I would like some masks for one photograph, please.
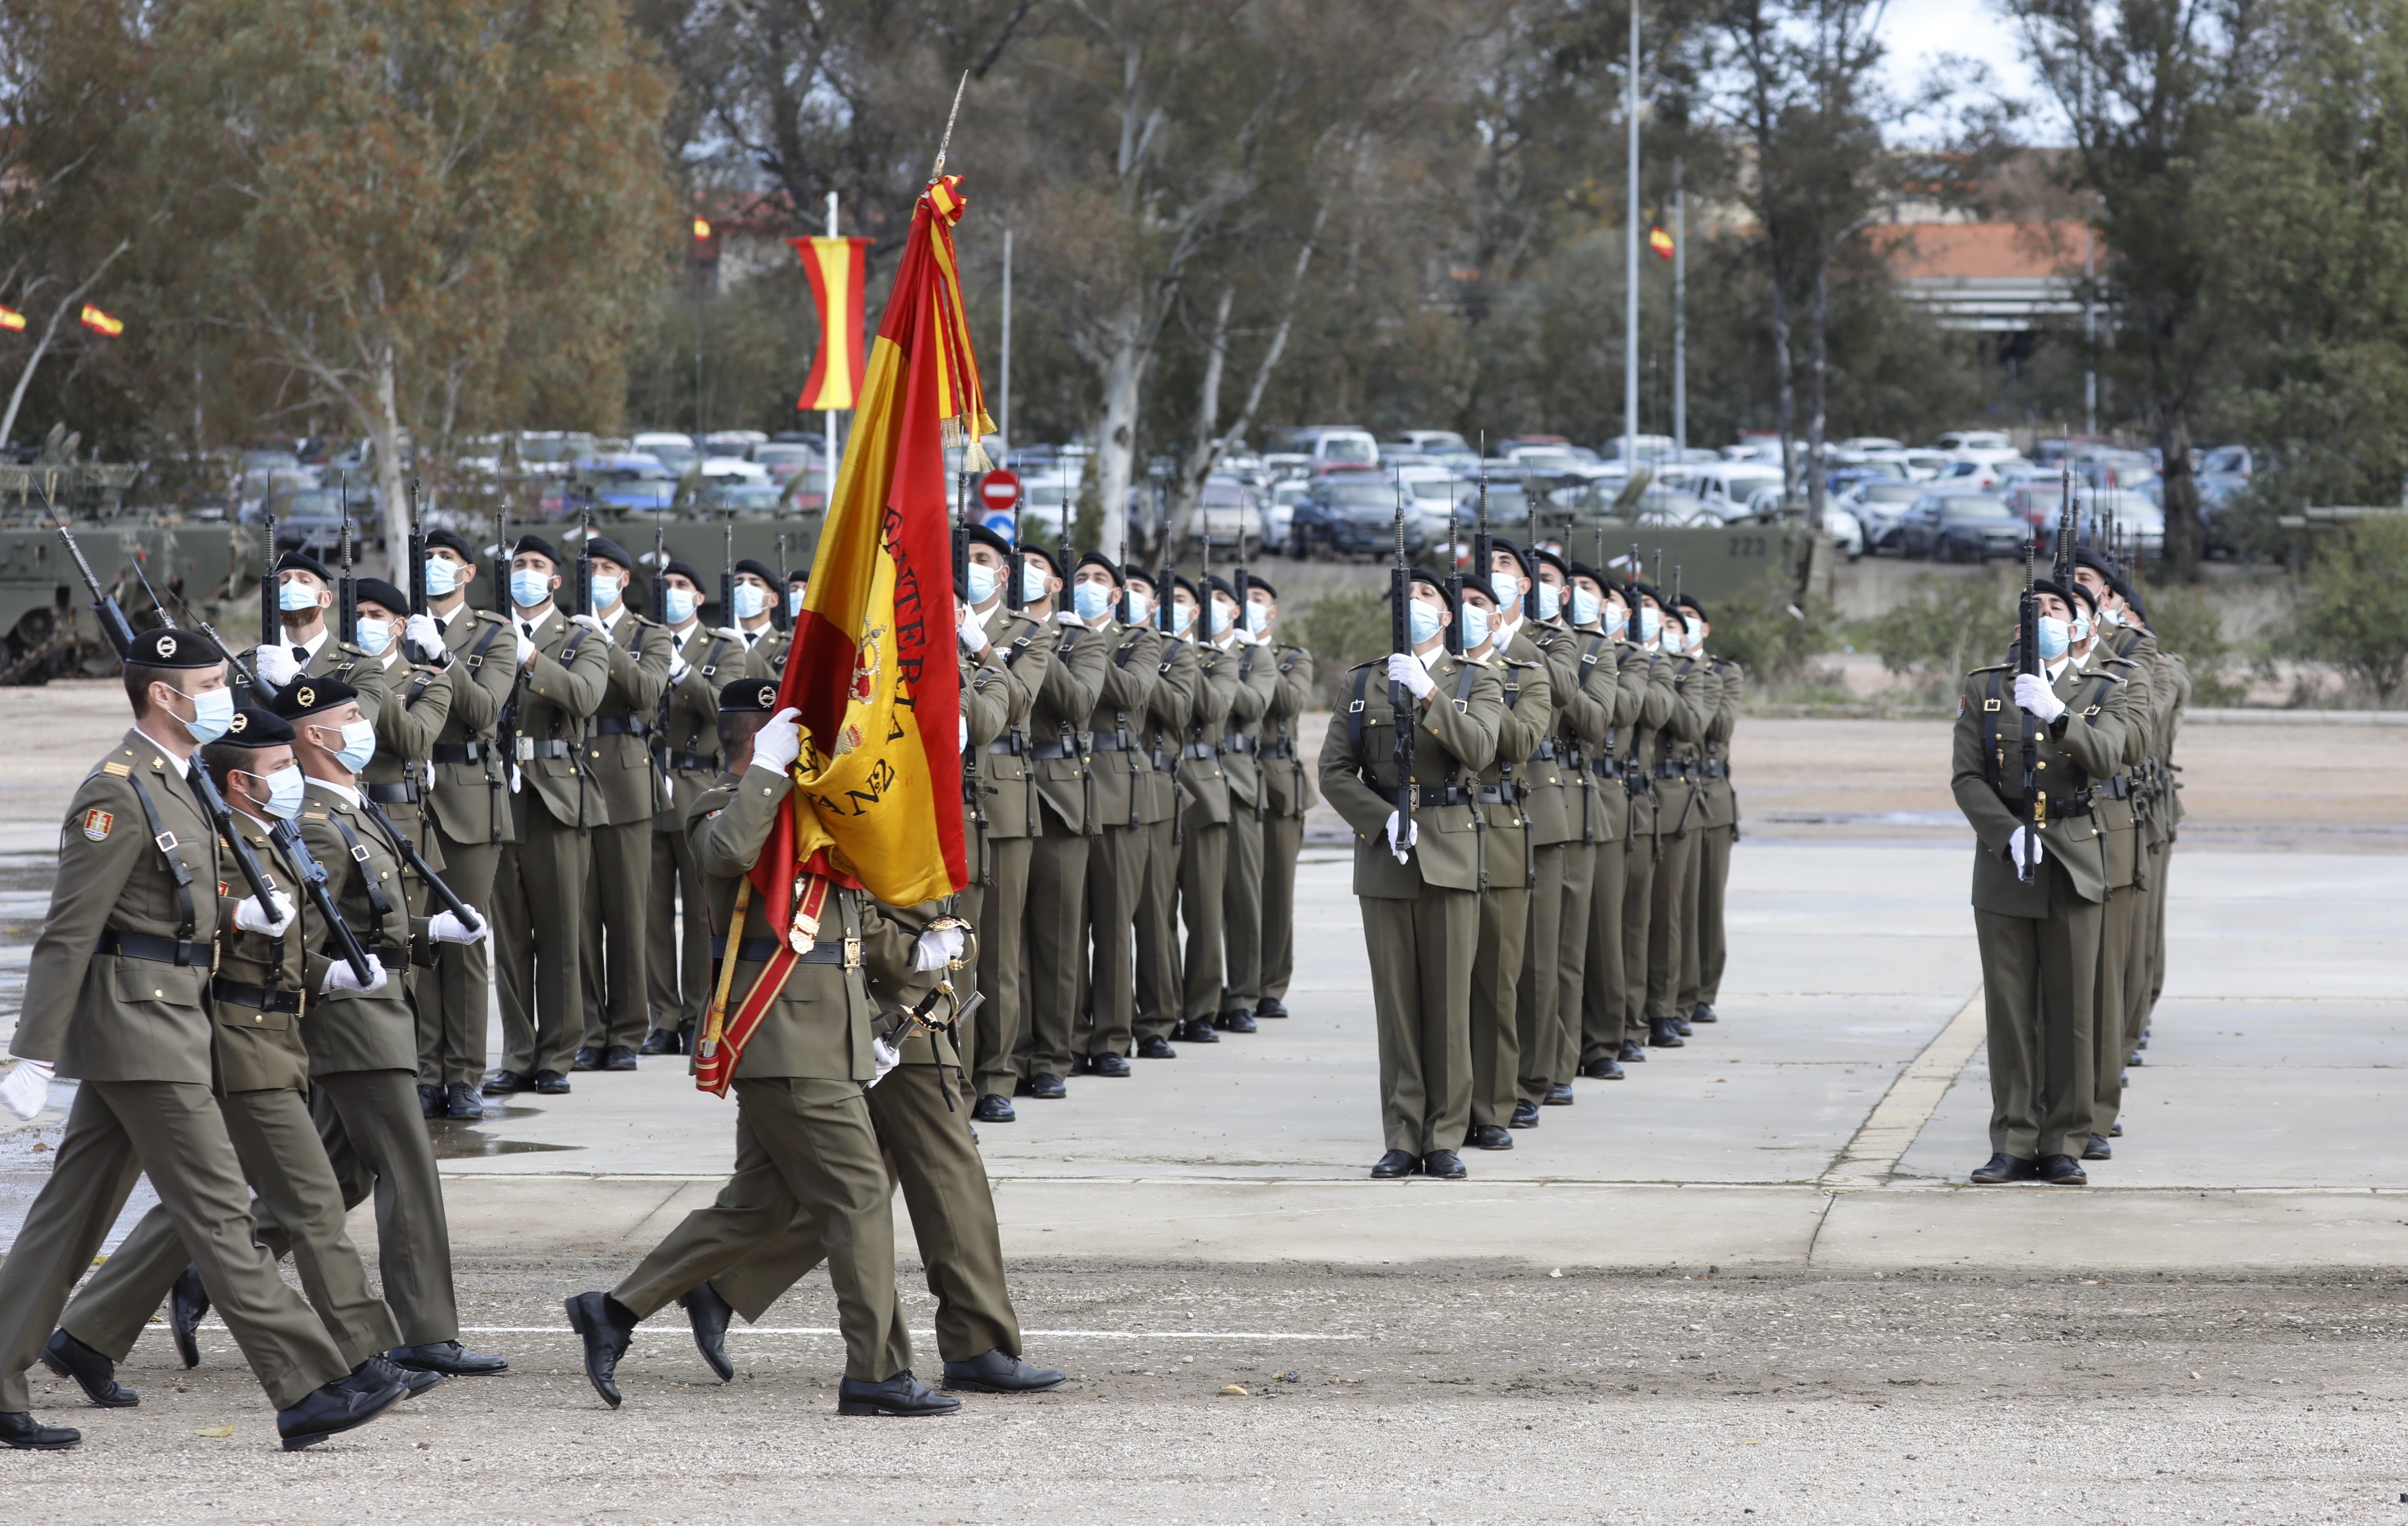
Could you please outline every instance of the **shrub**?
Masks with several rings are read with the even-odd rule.
[[[2001,572],[1985,578],[1946,579],[1928,574],[1916,580],[1912,595],[1868,624],[1867,640],[1890,672],[1912,677],[1927,691],[1951,690],[1965,672],[2000,656],[2012,642],[2018,583],[2012,575]]]
[[[2300,652],[2329,665],[2372,692],[2378,705],[2389,708],[2408,676],[2408,515],[2385,515],[2358,520],[2314,559],[2303,579],[2294,628]]]
[[[1383,591],[1358,593],[1329,592],[1319,595],[1300,615],[1283,621],[1283,634],[1312,653],[1324,690],[1324,702],[1334,703],[1350,668],[1385,654],[1390,648],[1392,629],[1388,601]]]

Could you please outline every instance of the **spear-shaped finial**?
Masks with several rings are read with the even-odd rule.
[[[935,161],[930,179],[932,183],[941,178],[952,135],[958,116],[959,107],[966,89],[969,73],[966,70],[961,78]]]

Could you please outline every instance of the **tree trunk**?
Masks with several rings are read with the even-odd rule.
[[[408,524],[400,447],[402,425],[397,414],[395,365],[390,346],[380,351],[373,367],[375,417],[368,421],[376,455],[376,473],[388,580],[400,583],[406,582]]]
[[[1817,259],[1810,306],[1810,366],[1809,410],[1806,429],[1807,497],[1811,526],[1819,532],[1822,523],[1825,494],[1824,444],[1827,419],[1828,337],[1828,313],[1829,254],[1826,250]]]
[[[1096,464],[1102,515],[1099,549],[1116,563],[1124,558],[1128,490],[1133,480],[1137,425],[1144,374],[1151,357],[1151,346],[1140,338],[1154,330],[1133,305],[1111,328],[1111,347],[1103,369],[1103,405],[1096,432]]]
[[[1791,324],[1783,265],[1776,245],[1771,249],[1771,319],[1777,386],[1776,425],[1780,439],[1784,501],[1794,500],[1799,489],[1798,470],[1793,447],[1797,402],[1793,372]]]
[[[2170,400],[2158,408],[2157,441],[2163,457],[2163,511],[2165,522],[2164,554],[2175,576],[2182,581],[2196,581],[2203,555],[2204,537],[2197,483],[2189,460],[2190,438],[2186,404]]]
[[[1204,371],[1199,385],[1192,435],[1164,504],[1160,549],[1178,546],[1191,521],[1203,486],[1227,443],[1219,429],[1220,394],[1226,363],[1229,320],[1234,302],[1234,287],[1225,286],[1216,307],[1211,337],[1206,345]]]

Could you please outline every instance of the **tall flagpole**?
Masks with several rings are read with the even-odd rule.
[[[824,465],[825,476],[822,507],[824,513],[832,506],[838,468],[838,431],[837,410],[824,410]],[[838,194],[831,190],[826,195],[826,237],[832,239],[838,237]],[[831,322],[840,321],[832,317]]]
[[[1633,1],[1629,22],[1629,53],[1627,80],[1627,165],[1624,442],[1622,456],[1627,473],[1638,470],[1635,453],[1639,414],[1639,209],[1640,136],[1639,108],[1640,24],[1638,5]]]
[[[1002,309],[1000,340],[1000,386],[998,429],[1003,443],[1004,460],[997,464],[1009,466],[1010,432],[1011,372],[1012,258],[1012,230],[1007,226],[1003,233],[1002,258]]]
[[[1682,162],[1677,155],[1674,160],[1674,310],[1673,435],[1677,459],[1684,457],[1688,443],[1686,430],[1685,317],[1685,259],[1686,255],[1685,198]]]

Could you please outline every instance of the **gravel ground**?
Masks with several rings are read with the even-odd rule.
[[[608,1285],[621,1268],[558,1260],[461,1267],[464,1317],[473,1325],[539,1328],[470,1336],[515,1362],[507,1378],[452,1381],[368,1430],[293,1457],[275,1451],[269,1415],[221,1329],[205,1332],[205,1366],[184,1375],[155,1330],[121,1374],[144,1393],[140,1409],[100,1413],[37,1368],[36,1412],[86,1429],[79,1452],[8,1459],[42,1520],[341,1520],[466,1507],[486,1521],[684,1520],[754,1512],[837,1520],[1302,1519],[1306,1520],[2391,1521],[2408,1518],[2401,1279],[2260,1282],[1568,1275],[1122,1268],[1019,1271],[1014,1283],[1032,1356],[1072,1370],[1069,1387],[1034,1399],[971,1398],[962,1416],[906,1427],[835,1417],[838,1344],[828,1334],[734,1334],[735,1383],[712,1383],[673,1307],[644,1330],[621,1374],[628,1404],[609,1413],[585,1386],[557,1302],[566,1290]],[[770,1314],[770,1331],[810,1330],[833,1318],[824,1279],[815,1275]],[[911,1277],[913,1323],[924,1327],[931,1304]]]

